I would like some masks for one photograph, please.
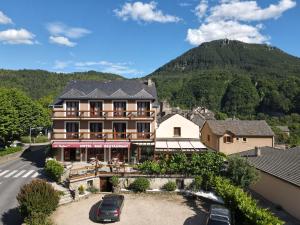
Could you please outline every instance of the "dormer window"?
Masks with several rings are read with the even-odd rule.
[[[233,142],[233,138],[230,136],[224,136],[223,138],[223,142],[226,143],[232,143]]]

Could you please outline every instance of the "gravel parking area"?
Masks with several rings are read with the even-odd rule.
[[[207,212],[207,205],[200,201],[192,198],[187,198],[181,195],[173,194],[125,194],[125,202],[121,217],[121,221],[113,224],[128,225],[204,225]],[[52,219],[56,225],[83,225],[97,224],[94,221],[94,214],[98,204],[103,195],[97,194],[98,195],[93,195],[87,199],[83,200],[59,207],[57,211],[53,214]]]

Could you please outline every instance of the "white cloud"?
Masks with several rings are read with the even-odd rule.
[[[0,24],[12,24],[13,23],[12,20],[1,11],[0,12]]]
[[[188,7],[192,5],[191,3],[186,2],[183,2],[179,3],[179,6],[184,7]]]
[[[280,0],[278,4],[271,4],[264,9],[258,6],[256,1],[238,1],[234,1],[224,2],[222,4],[215,6],[210,9],[210,16],[206,19],[209,21],[226,20],[253,21],[258,21],[281,17],[282,13],[296,6],[296,2],[292,0]]]
[[[72,62],[70,61],[64,61],[56,60],[53,67],[55,69],[62,70],[68,67]]]
[[[4,31],[0,31],[0,42],[2,42],[6,44],[32,44],[36,43],[34,40],[35,35],[23,28],[18,30],[16,29],[9,29]]]
[[[200,19],[205,16],[206,12],[208,8],[208,1],[206,0],[201,0],[199,4],[200,5],[197,5],[195,9],[195,13]]]
[[[76,46],[76,43],[71,41],[67,38],[62,36],[50,36],[49,39],[50,42],[53,43],[60,45],[63,45],[68,47],[72,47]]]
[[[65,36],[65,37],[73,39],[80,38],[90,33],[91,33],[91,31],[87,29],[79,27],[70,27],[64,24],[65,23],[56,22],[54,23],[50,23],[46,25],[47,29],[52,36]]]
[[[261,43],[268,42],[269,38],[261,34],[260,31],[262,27],[260,26],[253,26],[245,24],[242,24],[236,21],[218,21],[216,22],[211,22],[206,24],[202,24],[198,29],[188,29],[187,36],[187,40],[193,45],[198,45],[202,43],[214,40],[227,38],[233,40],[238,40],[249,43]]]
[[[198,45],[204,42],[225,38],[230,39],[237,40],[249,43],[268,43],[270,37],[261,33],[264,27],[261,21],[269,19],[276,19],[282,15],[286,11],[296,6],[296,2],[293,0],[281,0],[276,4],[271,4],[265,8],[258,7],[257,1],[226,0],[220,0],[218,4],[210,8],[208,8],[207,0],[202,0],[195,9],[196,14],[199,18],[203,18],[203,21],[197,29],[188,28],[186,40],[193,45]]]
[[[136,2],[132,3],[125,3],[119,11],[119,9],[115,9],[114,11],[116,15],[126,21],[126,20],[131,19],[136,21],[153,22],[167,23],[172,22],[179,22],[181,19],[178,17],[172,15],[164,14],[162,11],[157,9],[157,3],[152,1],[149,3]]]
[[[81,70],[85,70],[96,69],[102,71],[102,72],[111,73],[123,75],[128,75],[135,76],[143,74],[143,72],[136,69],[130,67],[131,63],[117,63],[106,61],[88,61],[84,62],[78,62],[74,64],[77,69]]]

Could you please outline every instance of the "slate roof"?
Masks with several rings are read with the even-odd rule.
[[[262,171],[272,175],[300,187],[300,147],[290,149],[286,150],[275,149],[270,147],[261,147],[261,156],[255,156],[255,150],[248,150],[237,154],[243,157],[246,157],[249,163],[258,169]]]
[[[214,134],[221,136],[228,132],[230,132],[237,136],[274,136],[274,134],[272,130],[268,124],[263,120],[207,120],[206,123],[207,123]]]
[[[92,81],[70,81],[66,86],[62,93],[59,97],[57,102],[63,99],[138,99],[157,100],[157,94],[155,84],[153,83],[149,86],[144,82],[140,80],[124,80],[102,81]]]
[[[192,123],[193,122],[200,127],[200,130],[202,128],[205,123],[206,119],[201,116],[196,114],[196,115],[193,116],[193,118],[191,118]]]

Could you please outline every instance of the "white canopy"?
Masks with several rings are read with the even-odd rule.
[[[163,141],[165,140],[158,140],[160,141],[156,141],[155,146],[156,151],[180,151],[178,150],[185,151],[193,151],[197,150],[206,149],[206,147],[199,141],[194,141],[196,140],[191,141],[185,140],[179,141],[181,140],[169,140]]]

